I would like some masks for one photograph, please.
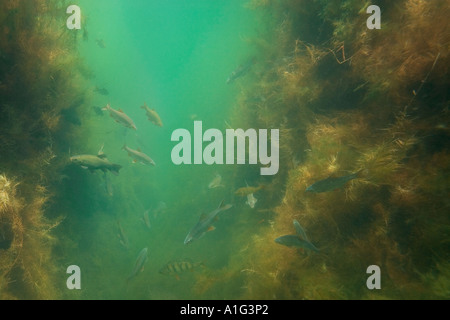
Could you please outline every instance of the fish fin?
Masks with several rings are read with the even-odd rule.
[[[106,159],[107,158],[106,154],[103,153],[101,154],[96,155],[98,156],[98,158],[102,159]]]
[[[203,220],[207,219],[207,214],[203,212],[200,216],[199,222],[200,221],[205,221]]]
[[[219,205],[218,209],[219,207],[219,209],[223,207],[224,205],[224,198]]]
[[[141,274],[144,270],[144,266],[142,266],[142,268],[140,270]]]
[[[135,163],[137,163],[139,161],[135,159],[134,158],[132,162]]]
[[[178,274],[175,275],[176,280],[180,281],[180,278]]]
[[[139,147],[138,146],[137,151],[142,152],[141,148]]]
[[[81,168],[85,169],[89,169],[88,168],[87,166],[81,166]]]
[[[119,175],[119,171],[122,167],[122,166],[117,164],[113,164],[112,168],[110,168],[110,172],[117,176]]]
[[[117,110],[121,113],[124,113],[122,109]]]
[[[117,123],[121,123],[117,120],[113,120]],[[112,117],[112,116],[111,115],[111,117]]]
[[[214,226],[210,226],[207,230],[209,232],[210,231],[214,231],[216,228]]]
[[[127,146],[126,143],[125,143],[122,148],[122,150],[126,150]]]

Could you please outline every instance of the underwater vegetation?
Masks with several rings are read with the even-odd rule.
[[[79,112],[85,101],[77,69],[82,64],[74,53],[76,39],[65,29],[64,1],[53,1],[35,0],[31,1],[9,0],[0,2],[0,192],[1,196],[0,221],[0,299],[54,299],[59,297],[56,259],[52,255],[52,246],[58,242],[54,232],[65,213],[59,210],[50,214],[51,200],[57,193],[58,186],[65,177],[61,172],[68,159],[67,155],[69,142],[83,120]]]
[[[382,4],[382,29],[375,32],[365,28],[367,6],[358,1],[250,1],[249,7],[260,12],[274,23],[273,34],[252,43],[262,49],[257,61],[266,61],[255,66],[258,79],[242,89],[230,122],[243,127],[280,128],[280,173],[265,184],[270,186],[261,192],[259,199],[265,198],[265,206],[274,210],[242,249],[241,259],[229,263],[231,270],[241,268],[244,284],[240,297],[249,299],[450,299],[448,271],[450,214],[448,197],[450,177],[448,89],[450,30],[448,19],[450,8],[448,1],[431,2],[411,0]],[[281,246],[273,241],[279,237],[293,234],[292,219],[300,222],[319,252],[309,252]],[[366,286],[366,268],[373,264],[380,266],[382,273],[382,290],[368,290]],[[320,186],[323,192],[308,192],[312,186]],[[237,176],[237,185],[245,173],[243,169]]]
[[[243,39],[253,51],[235,70],[225,75],[221,85],[239,93],[223,127],[240,128],[280,129],[279,148],[279,172],[273,176],[261,176],[255,166],[228,166],[219,172],[206,172],[203,166],[193,166],[188,173],[177,167],[169,170],[154,142],[175,119],[161,118],[152,105],[165,117],[167,110],[150,100],[138,110],[145,122],[131,114],[140,128],[125,113],[108,107],[102,112],[99,100],[91,104],[90,98],[119,100],[111,82],[101,86],[88,81],[95,76],[77,55],[77,41],[91,42],[105,56],[115,44],[103,35],[88,36],[87,30],[70,32],[65,27],[65,0],[7,0],[0,2],[0,299],[119,298],[178,299],[450,299],[450,218],[449,89],[450,3],[444,0],[428,1],[417,0],[379,1],[382,11],[382,30],[366,29],[366,3],[355,0],[251,0],[244,6],[260,17],[259,35]],[[76,262],[84,269],[83,290],[75,293],[64,289],[66,266]],[[380,266],[382,291],[366,288],[367,266]],[[98,149],[97,143],[104,138],[112,163]],[[147,128],[152,135],[151,139],[137,139]],[[76,164],[98,172],[82,171]],[[178,187],[161,190],[161,185]],[[137,146],[143,142],[152,147]]]

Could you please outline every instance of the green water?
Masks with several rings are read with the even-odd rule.
[[[175,260],[203,261],[209,269],[226,268],[233,245],[233,235],[245,231],[246,226],[239,228],[231,221],[249,219],[232,209],[221,217],[216,230],[187,246],[182,243],[188,232],[197,222],[201,213],[213,211],[224,198],[227,204],[232,201],[231,168],[226,166],[187,165],[178,167],[171,162],[171,150],[176,143],[170,141],[173,130],[183,128],[193,131],[193,118],[203,121],[203,128],[226,129],[225,123],[240,89],[238,84],[227,85],[226,80],[231,72],[254,53],[245,39],[253,37],[258,30],[253,12],[243,7],[242,1],[86,1],[80,2],[90,39],[81,44],[80,53],[95,75],[91,85],[108,89],[109,96],[94,94],[92,104],[102,107],[108,103],[115,109],[121,109],[133,119],[138,129],[136,132],[122,127],[106,115],[102,117],[92,116],[88,120],[89,140],[82,144],[84,150],[71,150],[74,154],[86,153],[95,154],[102,144],[110,161],[124,165],[118,177],[110,176],[114,192],[112,197],[106,196],[101,173],[80,180],[89,179],[94,188],[73,184],[73,202],[78,202],[77,217],[69,217],[65,223],[69,226],[73,218],[80,225],[70,227],[80,243],[72,262],[79,265],[83,273],[82,298],[103,298],[180,299],[201,298],[193,293],[192,287],[195,283],[195,273],[182,274],[180,282],[173,276],[165,276],[157,273],[165,264]],[[126,285],[124,275],[130,274],[138,252],[145,247],[149,249],[148,261],[144,271]],[[130,148],[139,148],[156,162],[156,168],[134,163],[121,148],[125,142]],[[161,129],[149,122],[140,106],[145,102],[158,111],[164,125]],[[119,220],[130,241],[129,251],[122,248],[116,235]],[[208,185],[218,172],[227,188],[208,189]],[[211,292],[202,298],[232,298],[234,289],[232,285],[229,292]],[[152,230],[147,230],[140,219],[148,208]],[[155,218],[152,211],[163,201],[168,208]],[[90,175],[88,171],[77,168],[79,175]],[[96,39],[104,40],[105,48],[100,48]]]
[[[81,30],[66,29],[68,0],[0,1],[0,299],[422,299],[448,299],[450,295],[449,181],[450,163],[448,101],[450,58],[449,1],[402,0],[394,3],[381,1],[381,30],[367,28],[367,4],[354,0],[143,1],[79,0],[82,13]],[[270,140],[270,145],[279,147],[279,172],[272,176],[262,176],[258,165],[175,165],[172,161],[172,133],[179,128],[194,133],[194,121],[202,121],[203,131],[212,127],[223,133],[227,128],[279,129],[280,141]],[[222,202],[227,209],[211,222],[215,229],[185,245],[186,237],[198,222],[204,225]],[[118,175],[84,167],[76,159],[107,160],[121,167]],[[126,128],[100,109],[108,104],[132,118],[138,130]],[[66,269],[73,264],[81,268],[81,290],[71,290]],[[123,147],[140,150],[155,161],[156,166],[134,163]],[[157,126],[147,119],[144,103],[158,112],[164,126]],[[227,85],[231,72],[250,61],[248,72]],[[243,190],[249,184],[257,201],[254,209],[249,206]],[[220,175],[217,189],[208,186]]]

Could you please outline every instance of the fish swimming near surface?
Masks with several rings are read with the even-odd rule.
[[[145,102],[144,105],[140,107],[145,110],[149,121],[150,121],[155,125],[161,127],[163,126],[163,124],[158,113],[154,110],[156,109],[150,109]]]
[[[221,212],[229,209],[233,206],[230,204],[224,205],[224,201],[222,201],[217,209],[214,210],[208,214],[202,214],[198,222],[190,231],[184,240],[184,244],[188,244],[197,239],[201,238],[206,232],[211,231],[215,229],[212,225],[217,219],[217,215]]]
[[[99,94],[104,96],[108,96],[109,95],[109,91],[105,88],[101,88],[97,86],[94,88],[94,92],[98,93]]]
[[[129,249],[129,243],[128,238],[125,233],[119,221],[117,221],[118,228],[118,232],[117,236],[119,239],[119,241],[121,244],[125,249]]]
[[[250,208],[254,209],[253,208],[255,207],[257,200],[254,196],[253,193],[247,195],[247,199],[246,204],[250,206]]]
[[[126,127],[134,130],[138,130],[137,129],[132,119],[124,113],[121,109],[117,110],[111,108],[109,104],[105,107],[101,109],[104,111],[109,111],[110,115],[116,122],[121,124]]]
[[[121,165],[112,163],[108,160],[101,149],[97,155],[78,155],[70,157],[71,162],[80,166],[85,169],[90,170],[92,173],[96,170],[101,170],[105,172],[109,171],[115,175],[119,175],[119,171],[122,167]]]
[[[311,250],[316,252],[320,251],[310,242],[300,238],[298,235],[286,235],[276,238],[275,241],[277,243],[285,246],[292,247],[301,248]]]
[[[212,181],[209,183],[208,188],[211,189],[220,187],[224,187],[225,186],[221,184],[222,180],[222,178],[220,174],[216,174]]]
[[[338,177],[329,177],[325,179],[318,181],[306,188],[305,192],[319,193],[331,191],[341,188],[349,181],[359,177],[358,176],[361,171],[358,171],[358,172],[344,176]]]
[[[250,194],[253,194],[259,191],[260,190],[265,188],[264,184],[257,187],[253,187],[246,185],[248,186],[240,188],[234,192],[235,195],[244,197]]]
[[[231,83],[237,79],[247,74],[251,69],[256,61],[256,59],[257,58],[253,57],[246,62],[240,65],[231,73],[226,82],[227,84]]]
[[[186,260],[187,261],[173,261],[168,263],[158,271],[162,274],[167,275],[173,275],[178,279],[176,280],[180,280],[179,275],[188,271],[195,271],[193,270],[200,266],[204,268],[204,263],[202,262],[198,262],[194,263],[190,261]]]
[[[142,218],[141,219],[144,224],[149,231],[151,229],[151,225],[148,213],[149,213],[149,210],[146,210],[144,213]]]
[[[139,162],[146,165],[151,165],[155,166],[156,165],[154,161],[148,156],[141,151],[139,147],[137,150],[133,150],[125,145],[121,149],[127,151],[128,155],[134,159],[133,161],[134,163]]]
[[[149,249],[145,248],[141,250],[135,262],[135,264],[132,273],[128,276],[127,281],[128,282],[129,281],[136,276],[141,272],[144,270],[145,263],[147,262],[148,258],[148,250]]]

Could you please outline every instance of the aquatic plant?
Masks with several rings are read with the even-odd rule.
[[[283,126],[285,130],[283,153],[295,158],[285,175],[273,178],[272,186],[283,191],[268,226],[260,230],[246,250],[244,298],[281,299],[298,299],[363,298],[368,299],[449,297],[445,285],[437,287],[435,280],[446,275],[448,266],[433,261],[447,256],[446,247],[449,222],[447,209],[448,175],[448,146],[441,139],[449,137],[445,124],[439,124],[436,114],[446,114],[447,99],[442,90],[449,64],[448,2],[438,1],[435,6],[423,1],[408,0],[396,5],[383,4],[383,29],[376,33],[364,29],[366,5],[349,0],[341,2],[319,1],[289,1],[275,4],[274,16],[280,27],[274,30],[277,52],[270,52],[269,62],[257,83],[251,85],[265,100],[258,104],[241,103],[234,112],[244,115],[256,108],[258,117],[243,117],[252,125]],[[280,235],[292,233],[292,219],[298,219],[321,252],[307,255],[290,248],[280,248],[273,240]],[[340,176],[358,171],[358,177],[339,190],[320,194],[305,194],[306,187],[329,176]],[[379,265],[386,275],[382,295],[368,292],[365,287],[365,268],[373,263]],[[316,38],[307,37],[309,28],[316,28]],[[427,32],[434,35],[425,40]],[[416,275],[419,268],[422,277]],[[430,145],[437,145],[436,151]]]

